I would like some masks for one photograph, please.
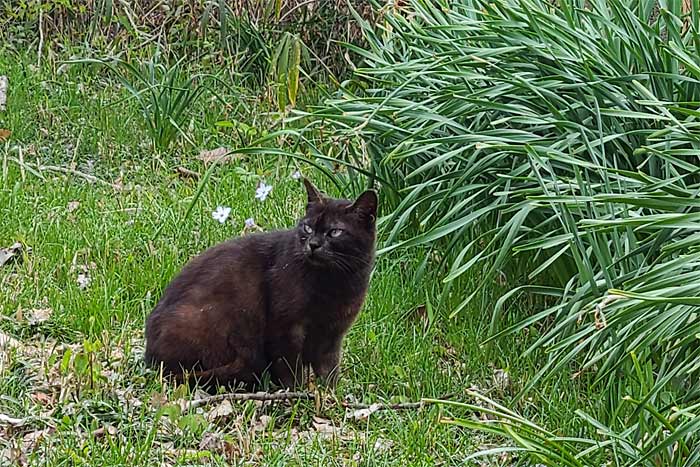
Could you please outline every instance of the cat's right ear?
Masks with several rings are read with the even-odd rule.
[[[307,192],[307,199],[309,204],[321,202],[324,198],[324,196],[308,179],[304,178],[303,182]]]

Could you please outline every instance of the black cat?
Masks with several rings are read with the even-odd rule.
[[[302,381],[303,367],[310,365],[318,377],[333,385],[337,378],[343,338],[359,313],[367,291],[374,255],[377,196],[374,191],[365,191],[355,202],[324,197],[309,181],[304,180],[308,198],[305,215],[294,229],[244,236],[213,247],[190,261],[169,285],[146,323],[146,359],[153,366],[162,366],[164,371],[182,380],[186,372],[202,383],[256,385],[265,371],[269,371],[275,381],[286,387],[297,387]]]

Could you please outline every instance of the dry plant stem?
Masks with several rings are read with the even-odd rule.
[[[370,404],[349,403],[343,402],[342,405],[347,408],[356,409],[367,409],[371,407],[375,407],[377,411],[382,410],[409,410],[420,409],[425,405],[423,401],[418,402],[401,403],[393,404]]]
[[[18,152],[19,158],[19,162],[20,172],[21,178],[23,183],[26,182],[26,176],[25,172],[24,165],[23,151],[21,147],[19,147],[19,154]]]
[[[34,165],[40,172],[45,170],[52,171],[60,172],[79,176],[89,181],[103,184],[109,186],[117,191],[121,191],[125,190],[125,187],[105,181],[94,176],[77,170],[64,167],[33,164],[25,163],[28,165]]]
[[[39,41],[37,53],[37,68],[40,68],[41,66],[42,51],[44,42],[43,23],[43,9],[40,2],[39,9],[39,18],[38,22],[39,36]]]
[[[25,424],[27,420],[25,419],[14,418],[7,415],[3,414],[0,413],[0,424],[4,424],[14,426],[20,426]]]
[[[257,392],[255,393],[231,393],[218,395],[190,401],[185,406],[187,409],[200,407],[206,405],[226,400],[233,401],[246,401],[250,400],[261,401],[303,400],[314,400],[314,394],[306,392],[285,392],[275,393]]]
[[[184,176],[193,178],[198,179],[201,177],[201,174],[195,171],[193,171],[184,167],[179,166],[175,171]]]

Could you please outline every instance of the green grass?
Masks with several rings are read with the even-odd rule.
[[[487,439],[439,422],[440,408],[431,405],[418,411],[382,412],[365,421],[348,420],[340,401],[349,397],[366,403],[411,401],[448,396],[465,401],[467,388],[476,386],[498,398],[506,398],[525,383],[538,364],[536,356],[525,361],[519,355],[532,339],[526,332],[488,348],[480,346],[489,324],[481,307],[470,308],[462,321],[446,319],[451,304],[434,310],[431,321],[415,310],[436,302],[440,287],[428,277],[418,284],[414,281],[419,255],[380,257],[364,311],[345,341],[344,374],[334,394],[325,395],[321,407],[309,402],[260,406],[252,402],[234,405],[233,414],[211,421],[202,410],[181,412],[176,401],[195,396],[162,380],[142,364],[144,321],[167,283],[188,259],[210,246],[241,233],[246,218],[253,217],[264,230],[291,226],[303,210],[303,189],[289,175],[297,168],[290,161],[263,157],[249,158],[216,168],[194,203],[201,182],[178,175],[174,169],[180,165],[202,174],[206,168],[195,157],[201,149],[245,144],[239,133],[213,123],[224,118],[263,132],[272,127],[273,117],[263,117],[266,101],[250,95],[247,102],[227,110],[213,101],[203,101],[193,111],[190,139],[155,157],[150,151],[147,133],[138,121],[139,106],[97,70],[73,69],[62,75],[26,66],[30,59],[0,59],[0,69],[10,77],[8,111],[0,114],[0,128],[12,129],[11,138],[0,147],[0,248],[18,241],[33,249],[21,261],[0,267],[0,330],[22,342],[23,350],[10,352],[0,371],[0,413],[15,417],[39,416],[22,427],[11,429],[0,424],[0,453],[21,445],[24,438],[46,428],[51,431],[33,450],[24,445],[30,465],[183,465],[188,464],[227,465],[221,450],[199,446],[207,432],[228,439],[231,464],[252,461],[265,465],[457,465]],[[573,384],[564,378],[521,404],[523,412],[563,430],[576,406],[589,403]],[[327,419],[342,429],[340,440],[319,439],[311,429],[314,415]],[[36,164],[71,168],[129,188],[119,191],[104,183],[90,183],[80,176],[36,168]],[[508,368],[513,384],[503,391],[490,388],[493,368]],[[253,198],[258,179],[275,185],[271,195],[263,204]],[[222,226],[210,214],[219,204],[233,207],[231,220]],[[32,310],[50,308],[49,320],[31,324]],[[82,290],[76,278],[86,268],[92,282]],[[92,432],[108,425],[116,428],[114,435],[92,436]],[[262,415],[273,417],[267,428],[255,431]],[[482,297],[484,308],[499,295],[495,291]],[[309,166],[300,166],[306,175],[315,175]],[[296,432],[307,432],[294,444]],[[377,441],[391,447],[376,450]]]

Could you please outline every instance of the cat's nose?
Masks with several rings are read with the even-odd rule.
[[[317,249],[321,246],[321,242],[319,238],[314,237],[310,239],[308,243],[310,249],[313,251]]]

